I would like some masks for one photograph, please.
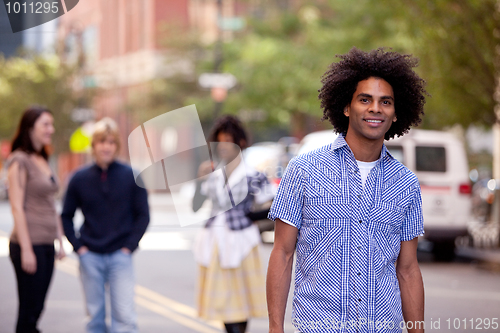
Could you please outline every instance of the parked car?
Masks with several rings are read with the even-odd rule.
[[[323,131],[319,131],[311,133],[307,135],[302,139],[300,143],[297,151],[297,155],[303,154],[331,143],[334,142],[338,135],[331,130],[325,130]]]
[[[488,178],[484,178],[476,181],[472,188],[472,215],[474,220],[479,222],[486,223],[490,221],[491,217],[494,199],[494,195],[496,186],[496,180]]]
[[[259,142],[247,148],[243,151],[243,157],[246,165],[250,166],[255,169],[266,174],[271,183],[277,188],[286,167],[291,158],[295,156],[298,145],[298,139],[294,137],[283,137],[277,142]],[[261,233],[263,242],[273,242],[273,238],[274,222],[267,219],[256,221]],[[256,210],[268,209],[269,205],[262,205],[254,208]]]
[[[277,188],[282,175],[281,158],[285,153],[285,150],[283,145],[273,142],[259,142],[243,150],[243,157],[245,164],[261,172],[266,174],[270,182]],[[273,238],[269,237],[269,233],[272,233],[274,229],[274,222],[267,219],[256,221],[259,228],[263,242],[272,242]],[[252,207],[256,211],[262,210],[269,207],[269,203],[267,206],[263,205]]]
[[[274,142],[259,142],[247,148],[243,151],[243,156],[245,164],[260,172],[265,173],[270,181],[275,184],[279,183],[279,179],[281,178],[281,173],[279,169],[280,161],[280,157],[284,151],[283,146]]]
[[[468,163],[464,145],[457,137],[450,133],[445,132],[413,129],[407,135],[387,141],[386,145],[392,155],[415,173],[419,180],[421,186],[425,233],[424,238],[434,243],[433,252],[438,260],[450,260],[454,257],[455,241],[456,237],[468,235],[467,226],[471,218],[471,186],[468,173]],[[319,131],[308,135],[303,139],[298,150],[298,154],[306,153],[334,141],[337,135],[329,131]]]

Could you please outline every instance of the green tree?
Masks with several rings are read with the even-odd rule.
[[[329,127],[326,123],[320,124],[321,114],[317,97],[321,76],[332,62],[337,61],[335,55],[344,53],[354,46],[366,50],[382,47],[387,47],[400,52],[413,54],[420,59],[420,66],[416,69],[428,83],[427,89],[431,96],[427,100],[423,127],[438,129],[456,124],[467,126],[471,124],[490,125],[494,122],[494,93],[497,69],[495,52],[500,29],[494,0],[389,0],[383,3],[373,0],[360,0],[355,3],[338,0],[324,1],[304,1],[298,6],[283,6],[283,1],[265,2],[252,11],[261,14],[248,17],[246,29],[224,43],[224,59],[222,71],[234,74],[240,83],[230,92],[224,104],[224,113],[235,113],[248,119],[247,125],[264,138],[266,133],[283,133],[287,131],[299,136],[311,130]],[[213,61],[211,49],[202,50],[198,44],[197,52],[182,50],[188,54],[197,54],[195,75],[188,79],[167,79],[163,97],[175,96],[177,102],[196,103],[203,117],[211,118],[213,105],[208,92],[203,92],[195,85],[198,73],[210,71]]]
[[[2,121],[0,123],[0,139],[11,139],[14,134],[22,113],[29,106],[35,104],[46,106],[54,113],[56,132],[53,140],[56,151],[68,151],[68,138],[77,125],[70,118],[70,111],[82,101],[82,95],[74,92],[74,80],[75,69],[60,62],[59,58],[55,56],[38,56],[4,58],[0,56],[0,112]]]
[[[428,101],[427,114],[424,120],[424,126],[436,128],[457,124],[467,127],[472,124],[490,127],[495,121],[494,107],[496,103],[494,97],[498,72],[498,61],[497,50],[499,42],[500,24],[496,0],[442,0],[434,1],[420,0],[416,1],[404,0],[403,2],[407,8],[408,22],[416,25],[419,29],[413,29],[411,37],[415,40],[413,51],[421,57],[421,72],[428,82],[428,89],[432,96]]]
[[[344,53],[354,46],[367,50],[382,46],[388,46],[400,51],[409,48],[411,41],[404,32],[405,25],[403,18],[397,17],[388,20],[390,10],[371,1],[360,1],[360,6],[342,1],[333,1],[328,4],[318,2],[305,5],[285,13],[279,13],[264,20],[252,20],[249,32],[243,37],[226,44],[224,70],[235,74],[241,82],[241,88],[230,94],[226,104],[226,109],[234,110],[249,109],[262,109],[266,111],[267,125],[290,128],[293,135],[301,136],[312,130],[330,127],[327,122],[320,123],[322,113],[320,109],[317,90],[321,87],[321,77],[331,63],[337,60],[335,55]],[[366,12],[366,6],[371,6],[372,10]]]

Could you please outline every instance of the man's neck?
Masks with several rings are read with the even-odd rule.
[[[364,162],[371,162],[375,161],[379,159],[383,144],[384,138],[380,140],[371,140],[363,138],[353,135],[349,135],[349,131],[345,136],[345,140],[353,153],[356,160]]]
[[[106,163],[99,161],[95,161],[96,165],[104,171],[108,171],[107,170],[109,167],[114,161],[109,162],[111,163]]]

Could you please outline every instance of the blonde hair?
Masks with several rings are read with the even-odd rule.
[[[92,137],[92,147],[94,147],[94,143],[102,141],[109,135],[113,136],[117,147],[117,153],[120,148],[120,137],[118,127],[115,121],[108,117],[103,118],[94,125],[94,129]]]

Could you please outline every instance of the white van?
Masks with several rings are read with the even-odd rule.
[[[412,129],[407,135],[384,142],[393,156],[415,173],[419,180],[421,186],[425,233],[424,238],[434,243],[433,251],[437,259],[448,260],[454,256],[455,237],[467,235],[467,225],[471,218],[471,186],[468,175],[469,171],[468,163],[464,145],[455,135],[446,132]],[[320,147],[334,141],[337,136],[331,130],[312,133],[304,137],[298,150],[298,155]]]

